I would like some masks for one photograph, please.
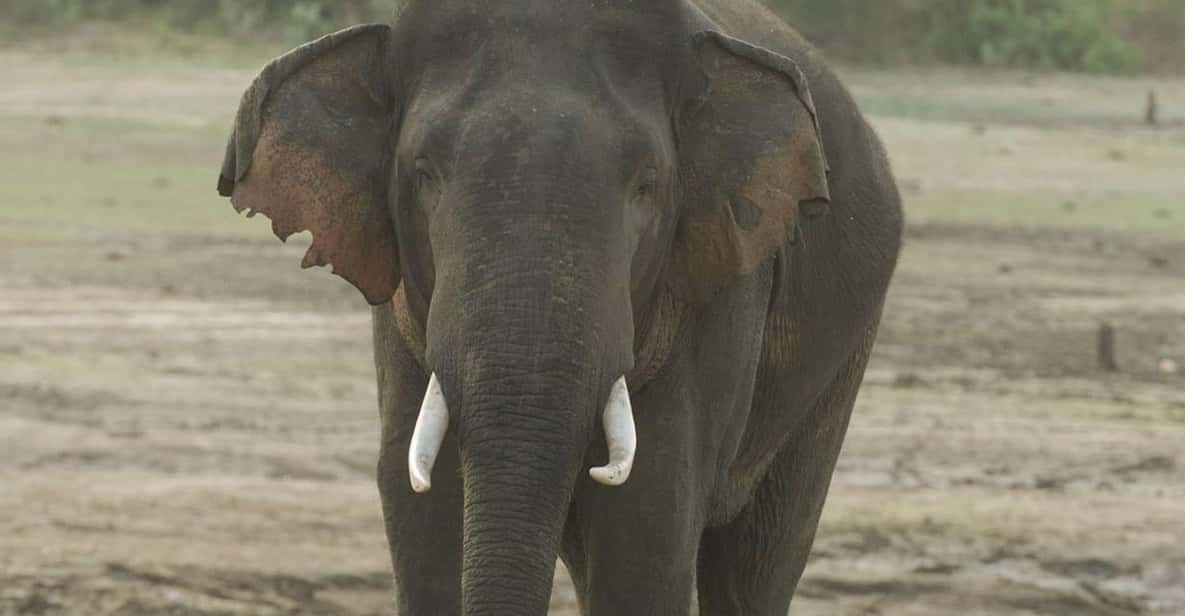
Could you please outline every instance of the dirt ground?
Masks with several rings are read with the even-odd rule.
[[[265,222],[240,220],[213,191],[225,128],[256,61],[212,65],[183,58],[133,58],[6,50],[0,58],[0,325],[0,615],[390,614],[391,583],[375,482],[377,419],[367,311],[353,289],[323,272],[299,271],[300,241],[284,246],[269,237]],[[794,615],[1185,614],[1185,178],[1185,128],[1150,130],[1138,126],[1144,91],[1154,84],[1170,121],[1185,109],[1185,82],[1008,74],[849,72],[849,80],[888,144],[909,206],[908,242]],[[1095,364],[1095,334],[1102,321],[1115,327],[1120,372],[1103,374]],[[563,572],[557,577],[553,614],[576,614]]]

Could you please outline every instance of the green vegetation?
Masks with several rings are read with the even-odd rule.
[[[846,0],[768,0],[771,4],[821,47],[850,60],[867,62],[948,63],[961,65],[1118,73],[1149,70],[1185,70],[1185,3],[1178,0]]]
[[[1142,71],[1185,71],[1185,1],[1170,0],[764,0],[830,53],[851,61],[873,63],[943,63],[978,66],[1118,73]],[[302,41],[344,25],[389,18],[399,0],[0,0],[0,13],[11,16],[11,25],[59,28],[90,20],[140,20],[182,31],[269,38],[287,43]]]
[[[855,59],[932,60],[957,64],[1090,71],[1123,71],[1137,68],[1139,61],[1139,48],[1124,35],[1121,20],[1134,11],[1114,0],[971,0],[955,2],[947,0],[897,0],[872,2],[865,0],[776,0],[772,3],[781,9],[813,39]]]
[[[288,42],[301,42],[342,26],[368,21],[383,20],[389,18],[398,2],[394,0],[0,0],[0,12],[11,16],[12,24],[59,28],[90,20],[132,20],[149,19],[177,30],[235,36],[250,34],[284,39]]]

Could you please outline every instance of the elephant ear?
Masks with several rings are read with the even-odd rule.
[[[268,64],[243,95],[218,182],[219,194],[230,197],[236,211],[261,212],[271,219],[273,232],[283,241],[296,232],[309,230],[313,242],[302,262],[302,267],[332,265],[334,273],[354,284],[372,305],[389,301],[398,285],[400,273],[395,235],[386,202],[394,111],[385,54],[391,29],[383,25],[363,25],[343,30],[292,50]]]
[[[805,77],[791,59],[710,30],[693,35],[692,44],[705,80],[701,94],[681,117],[678,131],[683,207],[674,246],[671,281],[675,290],[691,301],[704,301],[739,275],[751,272],[784,245],[791,242],[802,204],[815,214],[830,200],[827,179],[828,168],[815,109]]]

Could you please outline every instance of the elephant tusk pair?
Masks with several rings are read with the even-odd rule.
[[[609,462],[605,466],[590,468],[589,473],[591,478],[604,485],[617,486],[624,484],[631,472],[636,450],[636,434],[632,407],[624,375],[614,383],[602,415],[602,419],[609,452]],[[417,493],[428,492],[431,487],[431,473],[448,427],[449,415],[447,404],[437,377],[434,372],[431,377],[409,445],[408,462],[411,487]]]

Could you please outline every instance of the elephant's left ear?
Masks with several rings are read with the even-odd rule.
[[[692,43],[705,79],[702,92],[681,118],[678,133],[683,209],[674,246],[671,280],[676,290],[692,301],[703,301],[737,277],[754,270],[790,240],[803,203],[815,208],[830,201],[827,179],[828,168],[815,108],[804,75],[791,59],[710,30],[694,35]]]

